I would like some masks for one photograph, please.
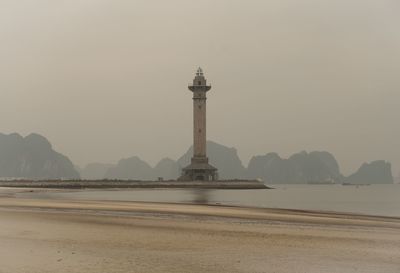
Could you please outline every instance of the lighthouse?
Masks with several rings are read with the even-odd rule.
[[[216,168],[209,164],[209,161],[207,155],[206,122],[206,99],[207,101],[206,93],[211,90],[211,85],[207,85],[207,81],[201,68],[198,68],[192,85],[187,86],[193,94],[193,156],[190,165],[182,169],[182,175],[178,180],[191,181],[214,181],[218,179],[218,173]]]

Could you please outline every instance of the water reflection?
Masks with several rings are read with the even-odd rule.
[[[190,201],[193,203],[200,204],[208,204],[210,200],[210,198],[211,190],[207,189],[195,189],[191,191],[192,198],[194,198]]]
[[[394,184],[387,185],[373,185],[366,187],[357,187],[337,185],[274,185],[274,190],[209,190],[199,189],[195,190],[185,189],[135,189],[113,190],[87,190],[65,191],[49,191],[27,192],[16,194],[16,197],[27,198],[50,198],[70,200],[97,200],[149,202],[182,203],[209,204],[219,204],[233,206],[243,206],[273,208],[302,209],[306,210],[333,211],[379,215],[400,217],[400,185]]]

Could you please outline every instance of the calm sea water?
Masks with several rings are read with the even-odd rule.
[[[137,201],[160,202],[217,204],[269,208],[302,209],[309,210],[343,212],[400,217],[400,184],[394,184],[392,185],[377,185],[355,186],[331,185],[274,185],[274,190],[191,190],[183,189],[179,190],[163,189],[108,190],[86,190],[66,192],[33,193],[28,196],[35,198],[45,198],[93,200]],[[25,196],[28,194],[21,194]]]

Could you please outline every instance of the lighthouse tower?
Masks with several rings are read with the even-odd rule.
[[[217,169],[209,164],[206,152],[206,144],[207,146],[206,137],[206,93],[211,89],[211,85],[207,85],[207,82],[204,76],[203,70],[199,67],[193,81],[193,85],[188,86],[189,90],[193,92],[193,144],[193,156],[191,160],[191,164],[182,170],[182,175],[178,180],[193,181],[213,181],[218,179]]]

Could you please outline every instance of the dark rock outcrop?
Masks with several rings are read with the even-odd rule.
[[[310,153],[304,152],[292,155],[289,159],[282,159],[277,153],[270,153],[263,156],[255,156],[249,161],[248,172],[249,177],[255,179],[259,178],[268,183],[283,183],[294,184],[321,183],[336,183],[340,182],[344,179],[340,173],[339,166],[335,158],[329,152],[312,152]]]
[[[351,175],[345,179],[345,183],[356,184],[392,184],[394,181],[392,174],[391,168],[391,164],[382,160],[374,161],[370,163],[365,163],[359,168],[357,172]]]
[[[235,148],[229,148],[225,146],[211,141],[207,141],[207,154],[209,158],[210,164],[217,168],[218,168],[219,178],[222,179],[241,179],[246,177],[246,170],[238,156]],[[186,167],[190,162],[191,158],[193,154],[193,147],[190,147],[188,151],[177,161],[178,165],[182,168]]]
[[[109,169],[108,170],[103,178],[109,179],[134,180],[155,180],[156,178],[155,172],[154,172],[152,167],[147,163],[139,158],[135,156],[127,159],[123,159],[119,161],[117,165]]]
[[[113,164],[95,163],[91,163],[87,165],[84,168],[80,170],[80,174],[82,179],[93,180],[97,180],[104,179],[104,178],[106,174],[109,169],[115,167],[115,165]]]
[[[71,161],[65,156],[53,150],[49,141],[41,135],[35,134],[31,134],[24,138],[18,134],[15,133],[10,135],[0,134],[0,177],[5,178],[43,179],[75,179],[79,178],[79,174],[75,169]]]

